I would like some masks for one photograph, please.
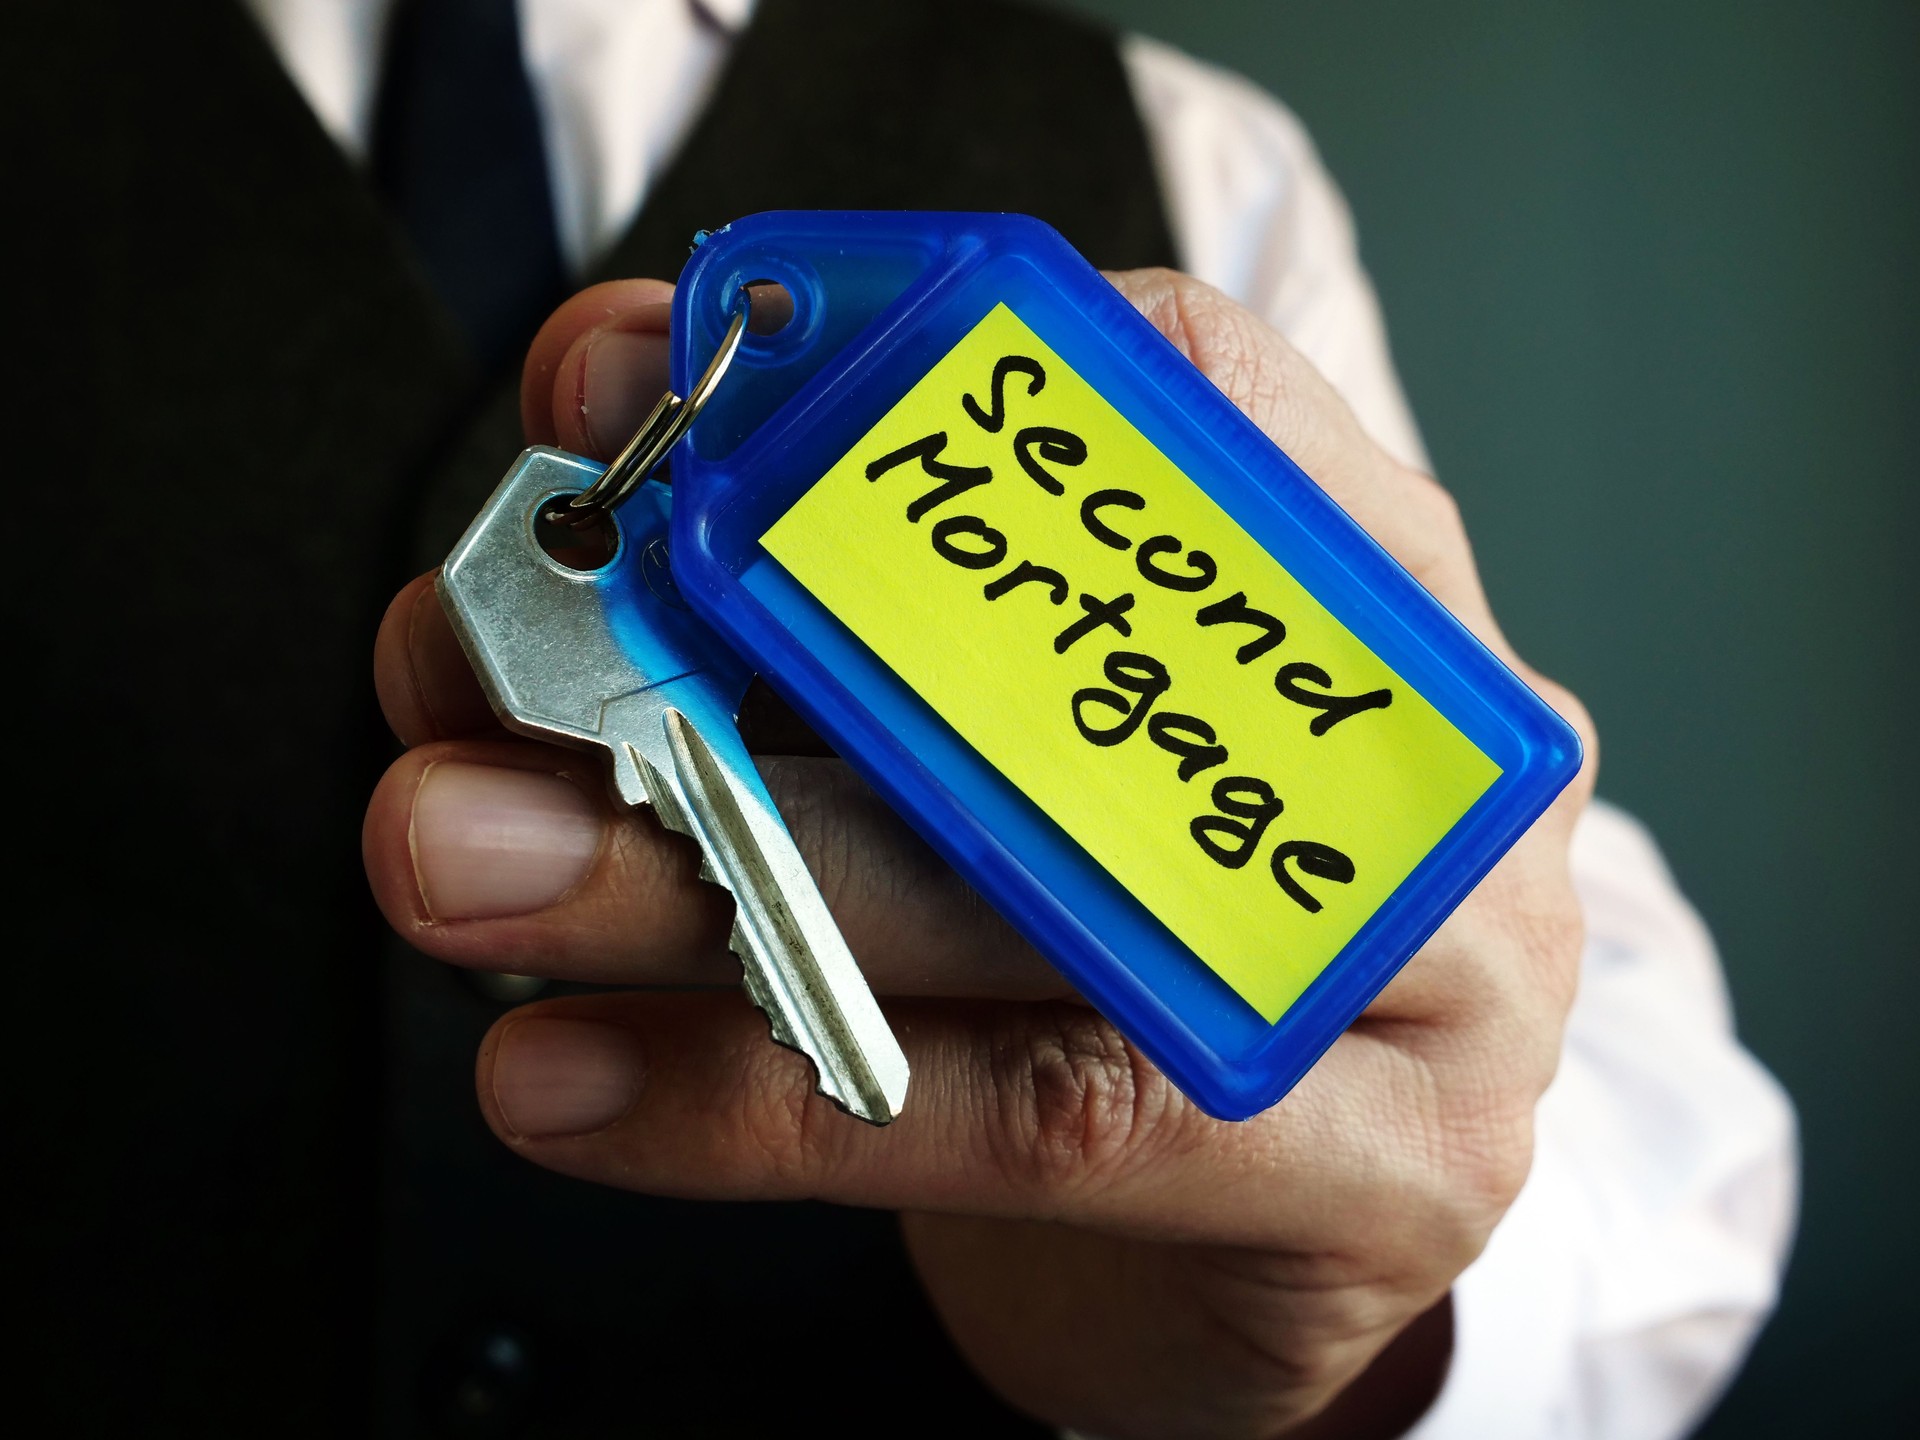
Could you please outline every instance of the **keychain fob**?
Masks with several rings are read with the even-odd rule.
[[[726,379],[673,454],[672,572],[684,598],[1094,1005],[1203,1109],[1222,1119],[1245,1119],[1281,1098],[1574,776],[1581,761],[1576,733],[1405,571],[1051,228],[1023,216],[958,214],[782,212],[754,216],[701,237],[678,285],[672,318],[674,387],[681,394],[725,337],[741,286],[777,282],[792,299],[792,316],[774,333],[746,335]]]

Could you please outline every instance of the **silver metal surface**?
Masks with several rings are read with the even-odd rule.
[[[552,520],[576,529],[598,524],[624,503],[662,461],[702,411],[731,364],[747,328],[751,307],[750,290],[743,285],[739,290],[732,319],[713,358],[684,399],[668,390],[618,455],[584,492],[572,497],[566,506],[555,508]]]
[[[614,790],[626,805],[652,804],[663,823],[700,843],[703,876],[731,890],[737,904],[731,947],[742,961],[747,992],[768,1017],[774,1039],[806,1055],[816,1067],[820,1092],[862,1120],[885,1125],[902,1109],[908,1081],[908,1065],[758,774],[734,721],[752,673],[682,601],[663,562],[671,494],[659,483],[643,485],[615,519],[619,546],[606,566],[576,571],[549,557],[538,541],[537,524],[556,501],[591,484],[601,467],[557,450],[527,450],[468,530],[440,572],[439,595],[497,713],[507,727],[525,735],[609,753]]]

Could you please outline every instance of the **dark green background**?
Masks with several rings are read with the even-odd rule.
[[[1602,730],[1601,791],[1649,820],[1722,944],[1744,1036],[1792,1091],[1802,1116],[1805,1180],[1802,1227],[1781,1310],[1705,1433],[1716,1438],[1883,1432],[1890,1416],[1915,1413],[1915,1044],[1915,740],[1906,732],[1916,696],[1915,461],[1920,393],[1915,267],[1920,264],[1920,5],[1908,3],[1424,3],[1420,0],[1081,0],[1080,8],[1245,71],[1302,115],[1352,202],[1403,374],[1441,476],[1461,498],[1499,616],[1523,654],[1586,698]]]

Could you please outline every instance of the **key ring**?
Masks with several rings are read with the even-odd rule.
[[[746,284],[737,291],[733,316],[713,358],[684,399],[669,389],[601,476],[587,489],[547,512],[546,520],[579,530],[601,523],[641,485],[697,419],[727,371],[747,330],[752,298]]]

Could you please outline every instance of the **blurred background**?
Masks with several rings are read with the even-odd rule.
[[[1351,201],[1406,384],[1440,475],[1460,498],[1500,620],[1522,653],[1588,701],[1603,737],[1600,791],[1648,820],[1722,945],[1743,1036],[1794,1094],[1803,1127],[1805,1190],[1801,1232],[1781,1310],[1704,1434],[1714,1440],[1829,1433],[1912,1409],[1916,1257],[1913,1197],[1920,950],[1908,906],[1915,897],[1915,743],[1907,736],[1920,664],[1920,582],[1914,574],[1920,375],[1920,4],[1628,0],[1433,4],[1415,0],[1079,0],[1076,8],[1248,73],[1301,114]]]

